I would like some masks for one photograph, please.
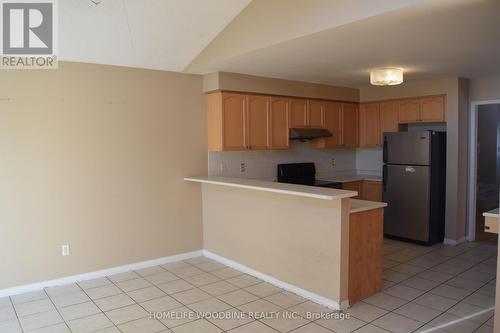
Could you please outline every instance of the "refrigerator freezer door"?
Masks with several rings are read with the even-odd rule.
[[[420,131],[418,132],[404,132],[384,133],[384,162],[390,164],[426,165],[430,165],[431,157],[431,137],[432,133],[429,131]]]
[[[426,166],[394,165],[386,165],[385,184],[385,189],[383,193],[383,201],[389,203],[385,210],[384,225],[384,233],[388,235],[410,239],[425,242],[429,240],[430,181],[430,167]]]

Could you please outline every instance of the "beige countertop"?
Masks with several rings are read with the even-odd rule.
[[[322,175],[320,174],[315,177],[320,180],[324,180],[340,182],[345,183],[345,182],[364,181],[382,181],[382,177],[381,176],[371,175],[355,174],[335,175]]]
[[[496,209],[488,211],[489,212],[484,212],[483,215],[485,217],[499,218],[499,208],[496,208]]]
[[[387,206],[387,203],[381,202],[370,201],[354,199],[350,199],[350,213],[356,213],[370,210],[375,209],[383,208]]]
[[[198,177],[188,177],[183,179],[187,181],[232,187],[243,188],[292,195],[315,198],[325,200],[335,200],[343,198],[348,198],[356,196],[358,192],[327,188],[290,184],[259,180],[254,179],[236,178],[213,176],[202,176]]]

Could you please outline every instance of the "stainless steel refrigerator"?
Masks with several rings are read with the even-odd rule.
[[[383,165],[383,201],[387,203],[384,215],[384,233],[387,237],[428,245],[443,241],[444,235],[446,179],[446,133],[433,131],[419,131],[417,132],[402,132],[384,133]]]

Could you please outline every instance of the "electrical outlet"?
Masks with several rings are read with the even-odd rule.
[[[61,247],[62,251],[62,256],[69,256],[70,254],[70,247],[67,243],[66,245],[62,245]]]
[[[241,163],[240,166],[240,172],[242,173],[246,172],[246,165],[245,163]]]
[[[331,165],[333,169],[335,166],[335,158],[332,158],[331,161]]]

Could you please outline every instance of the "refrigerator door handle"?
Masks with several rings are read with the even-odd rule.
[[[387,163],[388,157],[388,143],[387,138],[388,137],[384,136],[383,149],[383,162],[386,163]]]
[[[384,165],[383,168],[383,192],[386,192],[387,188],[387,182],[388,172],[387,172],[388,170],[387,165]]]

